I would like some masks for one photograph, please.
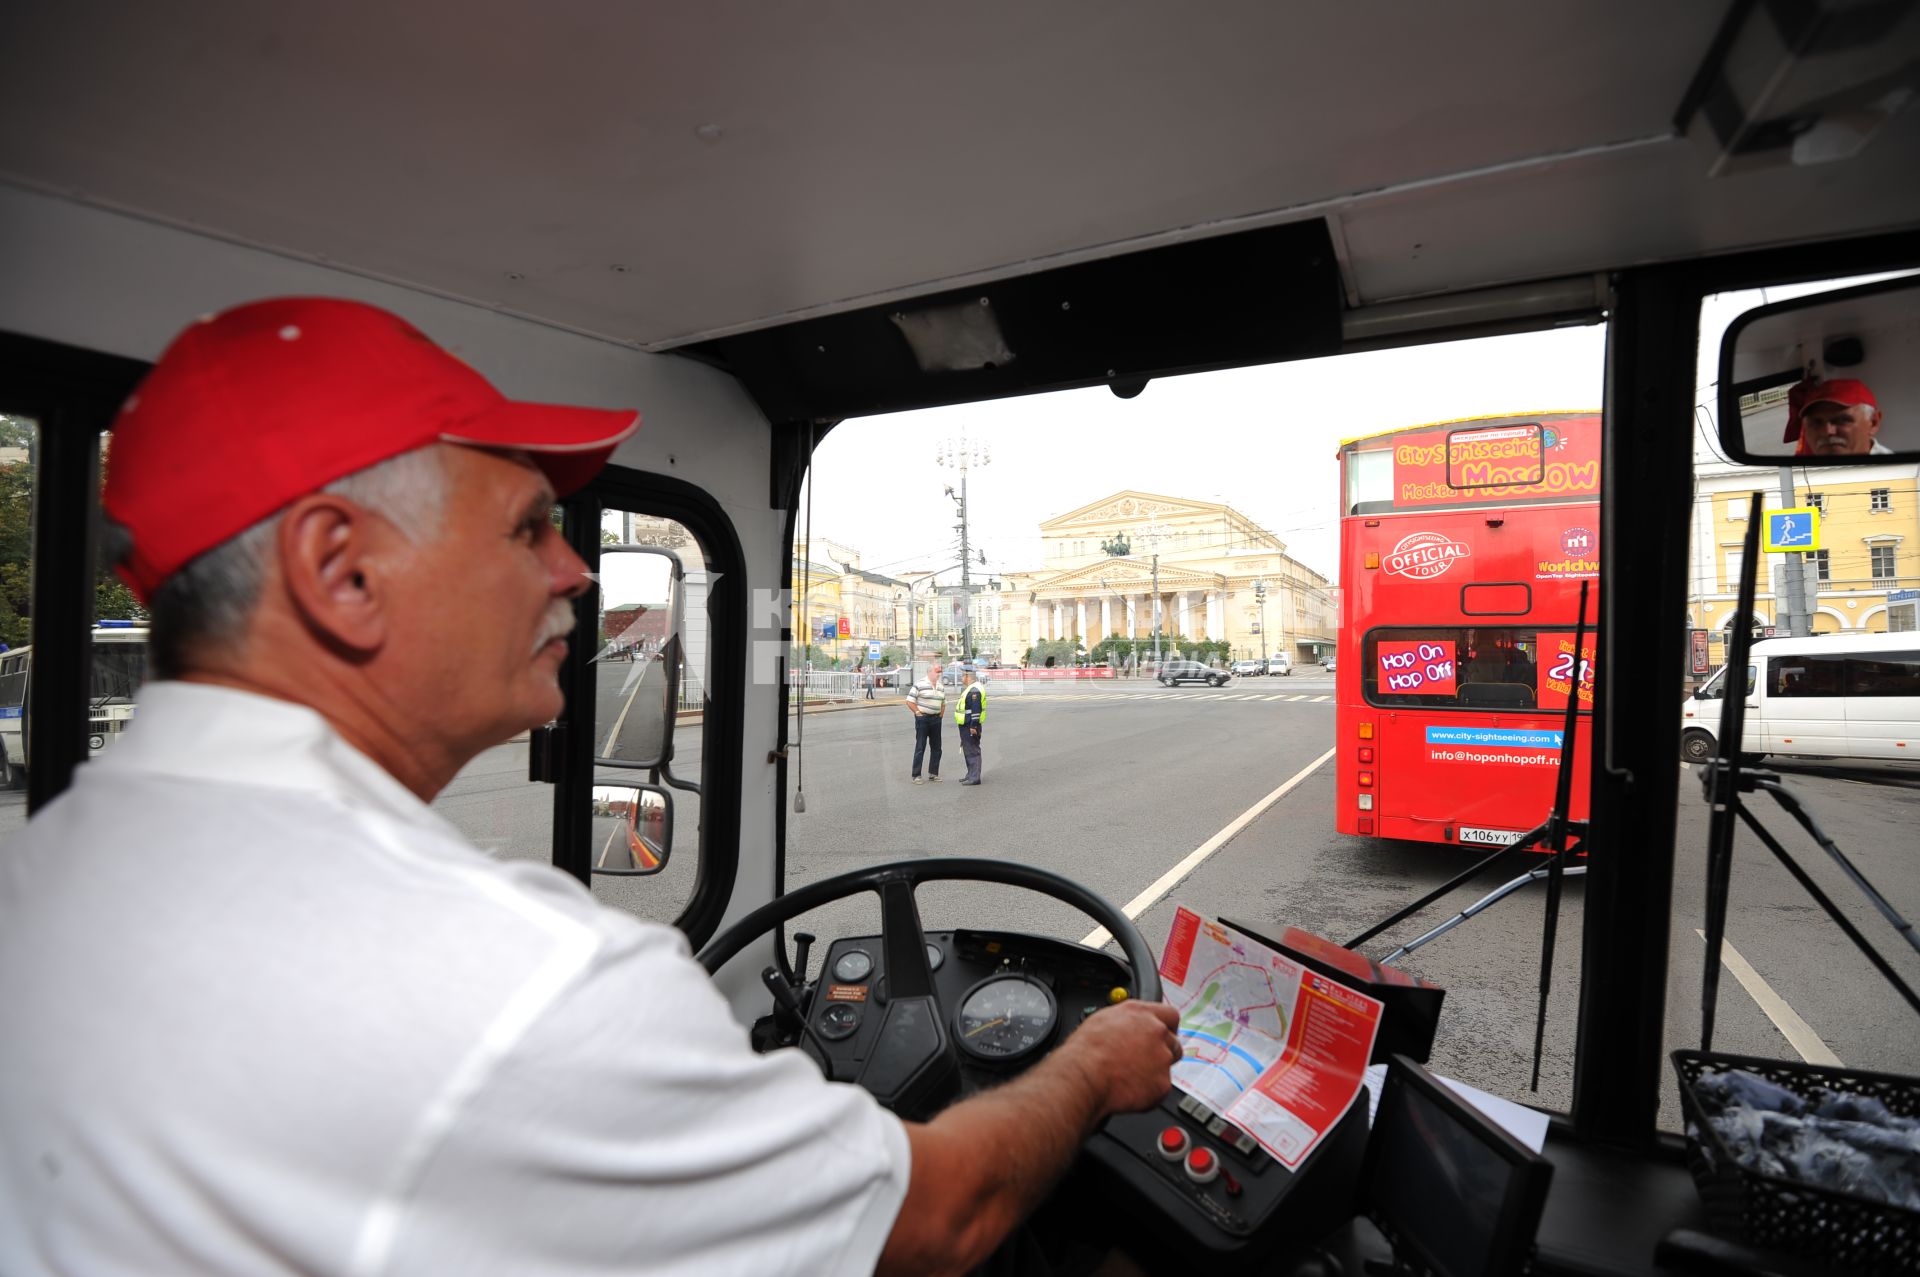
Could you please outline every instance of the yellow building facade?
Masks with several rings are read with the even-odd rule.
[[[1910,620],[1912,592],[1920,587],[1920,478],[1910,463],[1857,467],[1795,465],[1793,502],[1821,510],[1821,551],[1800,555],[1812,633],[1879,633],[1904,627]],[[1752,490],[1763,491],[1766,510],[1782,508],[1776,471],[1721,466],[1717,474],[1703,466],[1699,506],[1703,517],[1694,530],[1696,591],[1689,623],[1714,632],[1716,642],[1733,619],[1744,558],[1743,545]],[[1757,583],[1755,624],[1772,627],[1785,624],[1785,554],[1766,555]]]

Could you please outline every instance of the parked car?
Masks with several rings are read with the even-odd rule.
[[[1182,660],[1165,663],[1157,677],[1159,682],[1169,687],[1185,682],[1195,682],[1224,687],[1231,676],[1228,671],[1212,668],[1196,661]]]
[[[1230,674],[1236,676],[1252,676],[1264,674],[1267,668],[1260,660],[1239,660],[1232,663],[1228,670]]]
[[[1264,671],[1267,675],[1290,676],[1292,669],[1290,658],[1283,655],[1269,657],[1266,662]]]
[[[1324,660],[1323,668],[1325,672],[1330,673],[1335,672],[1335,657],[1329,656]]]

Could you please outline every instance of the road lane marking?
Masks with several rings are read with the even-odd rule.
[[[1337,746],[1328,750],[1254,804],[1182,860],[1124,906],[1122,912],[1133,920],[1150,907],[1249,824],[1334,756]],[[1112,939],[1111,933],[1103,927],[1090,932],[1081,942],[1084,946],[1099,948]]]
[[[1322,695],[1311,698],[1315,702],[1323,702],[1331,698],[1327,695]]]
[[[1735,977],[1769,1019],[1806,1063],[1832,1067],[1844,1067],[1841,1061],[1802,1017],[1798,1015],[1723,935],[1722,942],[1722,963]],[[1695,929],[1698,936],[1705,942],[1704,930]]]
[[[1279,694],[1277,695],[1271,695],[1264,698],[1267,701],[1279,701],[1289,699],[1285,694]]]
[[[1300,694],[1289,697],[1290,701],[1296,702],[1306,700],[1309,698],[1306,694]]]

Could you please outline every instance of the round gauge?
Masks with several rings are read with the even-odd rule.
[[[844,1003],[836,1003],[828,1006],[819,1016],[818,1027],[821,1036],[829,1040],[841,1040],[851,1035],[858,1028],[859,1014],[855,1007]]]
[[[925,947],[928,960],[929,969],[935,971],[940,969],[944,960],[944,953],[938,945],[932,942],[927,942]]]
[[[874,960],[865,950],[854,949],[844,953],[835,963],[833,969],[834,978],[843,983],[855,983],[865,981],[874,968]]]
[[[991,977],[974,986],[963,999],[956,1018],[956,1036],[962,1049],[978,1059],[1002,1062],[1018,1059],[1043,1046],[1051,1037],[1057,1017],[1055,998],[1043,984],[1024,975],[1007,974]]]

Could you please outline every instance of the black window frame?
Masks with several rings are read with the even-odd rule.
[[[595,574],[599,573],[601,515],[610,508],[672,519],[688,530],[700,545],[708,571],[707,612],[709,672],[702,721],[699,836],[694,890],[674,924],[697,950],[718,931],[737,879],[743,814],[744,697],[713,694],[747,668],[748,591],[745,555],[734,524],[711,493],[680,479],[610,464],[589,485],[565,500],[569,541]],[[591,886],[590,795],[594,773],[593,714],[572,709],[593,705],[592,653],[586,644],[574,644],[562,672],[569,712],[559,726],[561,765],[557,768],[553,842],[554,864]],[[577,632],[595,633],[597,602],[590,593],[575,601]]]

